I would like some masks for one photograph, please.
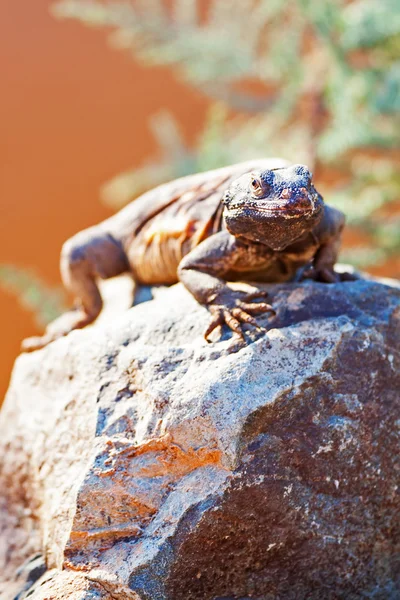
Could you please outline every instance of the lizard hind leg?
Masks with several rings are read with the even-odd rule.
[[[96,227],[79,233],[64,244],[61,255],[60,267],[63,282],[66,289],[75,298],[76,308],[62,315],[48,325],[43,336],[28,338],[23,341],[21,349],[28,352],[41,348],[76,329],[80,329],[94,322],[101,311],[103,303],[97,282],[97,278],[106,279],[118,275],[129,270],[128,262],[122,246],[108,233],[99,232]]]

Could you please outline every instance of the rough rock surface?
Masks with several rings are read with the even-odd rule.
[[[180,285],[160,292],[156,300],[108,317],[88,330],[76,332],[38,352],[18,358],[0,420],[0,548],[1,598],[154,600],[275,599],[399,599],[400,591],[399,427],[400,423],[400,289],[362,280],[331,285],[307,283],[268,286],[278,314],[269,320],[269,334],[253,333],[247,348],[234,348],[228,335],[218,344],[207,344],[201,337],[209,316]]]

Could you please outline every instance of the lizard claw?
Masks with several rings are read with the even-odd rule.
[[[265,331],[265,329],[259,325],[254,315],[269,312],[276,314],[271,305],[264,302],[257,303],[248,301],[258,297],[263,297],[267,296],[267,292],[261,290],[250,294],[245,294],[238,292],[232,292],[228,298],[226,294],[214,303],[209,305],[208,308],[212,316],[211,320],[207,329],[203,335],[207,341],[210,334],[219,326],[226,324],[240,339],[244,341],[244,333],[242,327],[245,323],[251,325],[260,331]]]

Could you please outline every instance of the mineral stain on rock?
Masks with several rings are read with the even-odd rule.
[[[81,566],[81,556],[88,552],[94,555],[113,546],[119,538],[135,538],[141,535],[145,527],[157,512],[166,495],[175,483],[194,470],[209,465],[219,465],[221,458],[221,451],[216,448],[202,447],[196,449],[190,448],[186,451],[175,443],[169,433],[161,437],[150,439],[137,447],[127,440],[113,442],[107,440],[105,450],[95,457],[96,467],[90,471],[89,479],[81,489],[83,493],[78,493],[77,505],[69,540],[65,550],[68,566],[72,568],[78,555]],[[158,494],[151,498],[146,493],[149,489],[147,482],[162,481]],[[110,514],[110,499],[112,499],[113,510]],[[92,492],[95,488],[97,497],[92,498]]]
[[[19,357],[0,419],[0,535],[0,598],[67,599],[169,600],[382,599],[400,599],[400,503],[399,499],[400,363],[400,289],[362,280],[329,285],[311,282],[268,286],[277,315],[268,321],[269,331],[232,354],[229,339],[210,346],[201,338],[208,315],[180,285],[165,290],[152,301],[121,314],[113,315],[87,330],[76,332],[36,353]],[[36,582],[20,579],[33,554],[43,553],[48,569]]]

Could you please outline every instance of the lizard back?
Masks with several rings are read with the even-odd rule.
[[[177,268],[181,259],[206,238],[220,230],[222,223],[222,198],[225,191],[235,179],[254,169],[278,168],[289,164],[281,159],[261,159],[242,163],[219,169],[181,178],[160,186],[140,196],[107,222],[109,231],[123,243],[134,278],[139,282],[149,284],[166,283],[171,284],[177,282]]]

